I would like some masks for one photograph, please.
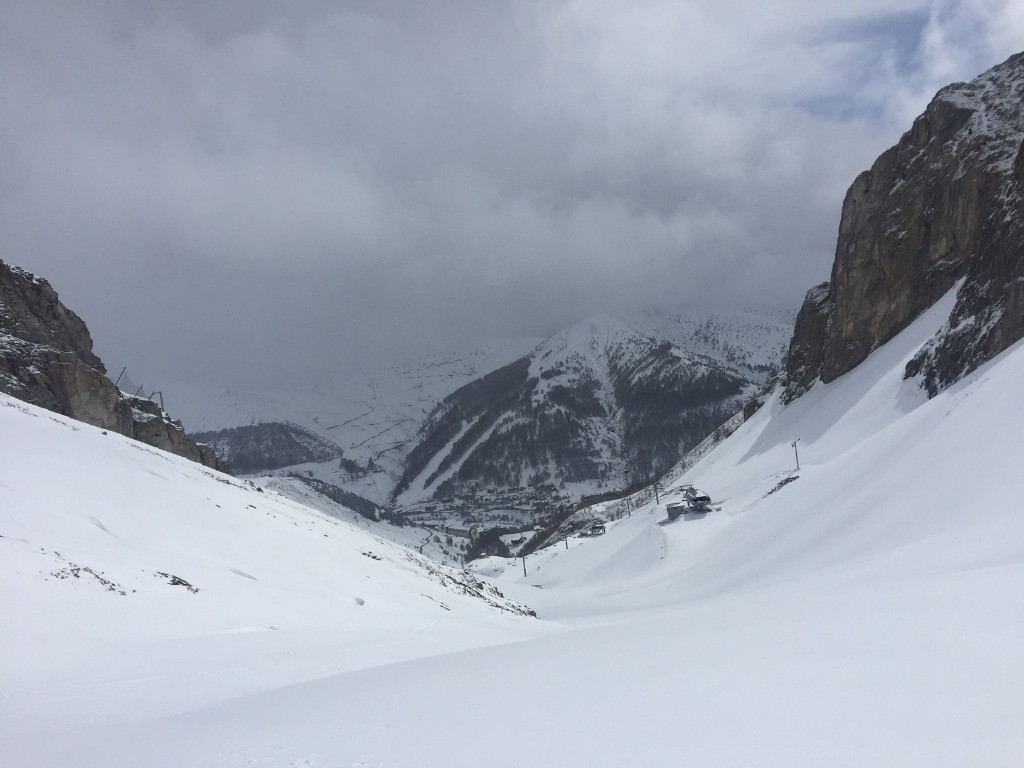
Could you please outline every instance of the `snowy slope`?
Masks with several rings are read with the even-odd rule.
[[[1022,343],[931,400],[901,375],[906,361],[947,318],[949,297],[852,372],[783,407],[776,398],[678,479],[707,490],[720,508],[703,518],[663,524],[673,491],[610,523],[605,536],[559,543],[521,562],[487,558],[475,567],[539,612],[541,621],[512,617],[448,597],[418,571],[390,571],[382,583],[359,577],[378,565],[347,540],[313,542],[327,523],[235,484],[183,483],[176,501],[161,501],[164,520],[133,529],[149,496],[126,502],[87,478],[111,461],[151,491],[188,468],[94,436],[82,446],[103,457],[99,466],[77,451],[86,429],[72,434],[59,418],[0,407],[5,435],[16,429],[27,449],[5,452],[2,476],[4,605],[14,607],[3,635],[4,681],[5,757],[18,766],[359,766],[748,766],[1017,766],[1024,751],[1024,534],[1020,386],[1024,371]],[[44,580],[60,563],[36,549],[66,546],[64,558],[97,564],[117,583],[145,591],[145,603],[105,592],[92,581]],[[61,490],[32,480],[50,452],[86,465]],[[175,572],[203,589],[194,595],[151,576],[154,568]],[[454,610],[433,612],[433,601],[405,593],[406,578]],[[265,584],[281,591],[222,605],[217,596],[239,598]],[[181,624],[162,615],[184,616],[197,599],[205,612]],[[208,544],[191,524],[200,516],[211,523]],[[801,469],[795,472],[792,440],[799,438]],[[188,535],[190,550],[171,546]],[[139,614],[121,606],[153,605]]]
[[[1024,413],[1018,406],[1024,356],[1022,344],[930,402],[915,383],[901,380],[905,362],[940,324],[952,307],[951,295],[855,371],[783,408],[776,399],[679,480],[709,491],[721,509],[702,518],[666,524],[665,504],[681,497],[671,492],[610,524],[605,537],[559,543],[528,560],[525,580],[519,562],[483,561],[477,569],[507,583],[539,586],[531,602],[543,616],[594,629],[536,644],[557,646],[600,667],[600,685],[574,668],[558,680],[613,729],[586,728],[587,750],[600,765],[628,765],[632,749],[647,756],[647,764],[762,765],[1016,765],[1024,751],[1024,733],[1017,727],[1024,705],[1024,518],[1021,514]],[[530,679],[557,674],[550,659]],[[799,438],[801,469],[795,472],[792,440]],[[563,695],[540,713],[550,716],[568,697]],[[799,478],[771,494],[788,477]]]
[[[0,555],[4,617],[0,634],[3,696],[0,705],[6,765],[49,765],[36,753],[40,742],[59,732],[201,708],[229,698],[367,666],[512,639],[539,631],[521,609],[464,574],[442,567],[395,544],[279,496],[144,445],[0,395]]]

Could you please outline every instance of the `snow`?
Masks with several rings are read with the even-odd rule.
[[[459,576],[392,543],[269,492],[135,442],[0,396],[0,535],[4,619],[0,641],[4,662],[0,721],[4,722],[5,761],[24,766],[50,764],[42,744],[60,733],[196,711],[231,698],[369,666],[485,644],[543,632],[535,620],[496,610],[451,582]],[[168,583],[176,576],[199,591]],[[85,756],[65,762],[89,765]],[[102,749],[90,758],[103,763]]]
[[[403,527],[398,527],[388,522],[372,520],[318,493],[301,481],[293,477],[262,477],[252,480],[257,486],[272,490],[292,500],[323,513],[333,518],[343,520],[360,529],[423,554],[437,562],[450,565],[461,565],[463,555],[458,545],[446,546],[442,537],[433,529],[411,523]]]
[[[795,317],[795,311],[765,310],[757,312],[716,313],[700,318],[680,313],[668,313],[652,310],[634,313],[628,316],[631,326],[650,336],[671,340],[676,346],[693,354],[703,356],[756,381],[764,380],[766,367],[779,364],[788,345]]]
[[[675,766],[792,765],[1017,766],[1024,751],[1024,534],[1020,386],[1024,373],[1023,342],[931,400],[901,376],[906,362],[949,316],[950,295],[855,370],[784,407],[776,396],[727,439],[682,473],[662,497],[609,524],[604,536],[560,542],[523,561],[488,558],[473,565],[505,594],[538,610],[539,620],[503,612],[447,586],[408,551],[239,480],[220,482],[208,470],[8,399],[0,401],[0,538],[5,620],[2,626],[4,757],[11,765],[26,766]],[[678,499],[682,482],[711,494],[716,511],[667,524],[665,504]],[[129,593],[110,592],[92,576],[54,578],[70,562],[91,567]],[[201,589],[193,594],[153,573],[175,574]],[[799,437],[800,471],[790,443]]]
[[[971,141],[989,168],[1005,175],[1011,174],[1024,134],[1024,100],[1020,99],[1024,86],[1024,59],[1018,54],[990,69],[971,82],[951,84],[937,92],[936,99],[973,112],[966,128],[960,132],[957,142]],[[1003,193],[1009,199],[1015,196],[1011,179],[1005,179]],[[958,175],[964,172],[965,166],[957,170]],[[985,137],[986,141],[980,142],[979,137]]]
[[[538,376],[543,368],[569,367],[574,360],[581,361],[599,377],[603,390],[607,384],[604,357],[606,350],[619,346],[627,349],[647,346],[650,341],[669,341],[677,347],[681,355],[692,364],[714,364],[756,381],[764,381],[766,367],[778,364],[788,343],[794,317],[793,313],[766,310],[760,313],[713,314],[700,317],[651,309],[621,314],[606,313],[561,330],[538,347],[534,354],[538,360],[531,369],[531,376]]]

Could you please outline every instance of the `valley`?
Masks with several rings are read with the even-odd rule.
[[[1024,756],[1024,477],[1022,465],[1024,346],[1024,52],[972,79],[942,87],[900,139],[852,182],[843,203],[830,279],[809,289],[795,318],[782,309],[687,315],[678,309],[601,312],[540,339],[528,335],[439,348],[398,364],[381,354],[372,370],[355,365],[314,381],[298,369],[283,391],[225,385],[186,366],[149,387],[108,373],[87,327],[45,278],[0,260],[0,719],[4,762],[20,768],[193,768],[387,766],[866,766],[1011,768]],[[510,263],[498,258],[489,279],[503,286]],[[289,309],[272,302],[259,309],[282,324]],[[333,325],[314,341],[338,342]]]
[[[1023,747],[1013,714],[1021,709],[1020,602],[1024,531],[1013,501],[1024,492],[1015,468],[1019,410],[1000,407],[1016,391],[1024,359],[1020,345],[933,399],[902,377],[904,367],[953,307],[950,295],[849,374],[785,407],[776,394],[729,438],[667,484],[656,502],[647,488],[624,516],[608,501],[591,510],[608,521],[604,536],[571,535],[521,560],[485,556],[460,575],[371,533],[242,480],[219,479],[199,466],[1,396],[3,434],[18,435],[20,451],[2,462],[4,600],[18,619],[3,634],[3,652],[35,661],[9,680],[0,713],[9,726],[8,755],[21,765],[197,764],[300,763],[470,764],[481,743],[509,743],[529,732],[529,743],[489,756],[494,765],[589,763],[623,764],[642,746],[656,763],[684,756],[790,765],[807,753],[791,727],[813,725],[815,759],[955,765],[967,760],[1002,766]],[[711,493],[716,507],[704,516],[668,522],[666,509],[687,482]],[[455,717],[472,738],[431,742]],[[975,513],[966,513],[949,479],[970,490]],[[579,738],[566,739],[561,714],[571,709]],[[689,715],[664,728],[665,715],[682,705]],[[801,470],[795,471],[790,441],[801,437]],[[61,485],[39,485],[39,472],[67,477]],[[100,576],[60,577],[69,564]],[[399,721],[410,738],[385,739]],[[967,665],[950,660],[984,647]],[[176,585],[156,572],[177,576],[197,592]],[[34,626],[55,629],[41,643]]]
[[[517,528],[525,532],[571,512],[587,498],[620,493],[645,485],[727,420],[779,369],[790,319],[783,313],[697,319],[647,310],[622,317],[608,315],[584,321],[534,346],[527,356],[488,372],[481,366],[512,352],[506,343],[462,354],[430,355],[420,362],[397,365],[392,381],[348,386],[350,391],[372,390],[373,398],[348,400],[319,389],[312,397],[282,398],[238,394],[224,414],[253,413],[251,425],[196,433],[197,439],[210,444],[247,477],[266,476],[287,494],[295,483],[284,478],[295,475],[332,493],[352,493],[379,509],[382,515],[431,530]],[[448,543],[444,532],[425,549],[445,562],[461,562],[469,546],[465,541]],[[294,443],[300,430],[331,457],[322,459],[299,453]]]

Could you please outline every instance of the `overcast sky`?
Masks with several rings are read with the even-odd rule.
[[[598,312],[642,306],[692,312],[797,306],[806,288],[828,277],[843,194],[853,178],[898,138],[941,85],[972,77],[1004,59],[1024,42],[1024,2],[977,0],[955,3],[906,0],[690,0],[538,2],[363,2],[224,0],[105,2],[13,0],[0,4],[0,258],[45,276],[90,326],[99,355],[149,381],[177,368],[212,383],[262,382],[297,369],[320,379],[375,357],[414,354],[417,347],[511,335],[546,335]]]

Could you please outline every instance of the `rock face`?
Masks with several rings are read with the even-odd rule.
[[[891,339],[944,294],[958,285],[957,302],[948,324],[907,368],[907,377],[918,376],[932,396],[1024,336],[1024,84],[1024,54],[1017,54],[973,81],[943,87],[901,140],[855,180],[844,200],[831,281],[810,291],[798,316],[786,367],[786,397],[791,399],[806,391],[815,380],[831,381],[858,365],[871,351]]]
[[[180,421],[172,419],[155,403],[148,399],[122,394],[123,401],[131,407],[132,415],[132,437],[147,444],[224,472],[229,472],[227,464],[221,461],[213,447],[196,441],[186,433]]]
[[[106,369],[92,350],[92,340],[84,321],[60,302],[57,292],[44,280],[0,260],[0,391],[25,401],[87,423],[122,434],[221,471],[228,471],[211,447],[198,444],[186,434],[180,422],[171,419],[152,401],[122,394],[106,375]]]

